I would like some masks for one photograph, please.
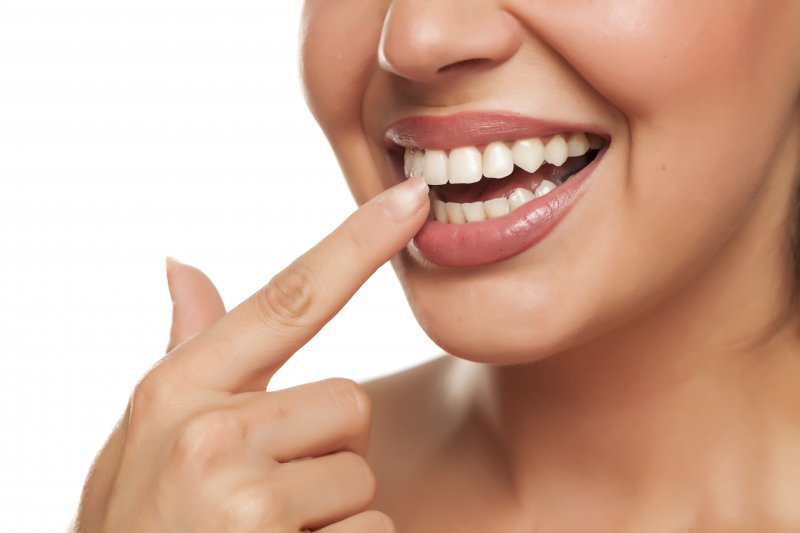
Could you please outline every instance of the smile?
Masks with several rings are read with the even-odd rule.
[[[540,241],[558,224],[581,195],[588,177],[592,174],[610,144],[606,137],[588,128],[548,123],[513,114],[479,113],[462,113],[446,117],[418,116],[398,121],[387,130],[386,135],[397,179],[422,178],[430,187],[431,208],[429,218],[413,241],[423,257],[438,265],[458,267],[476,266],[498,262],[518,254]]]

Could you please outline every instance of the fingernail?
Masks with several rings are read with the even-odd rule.
[[[170,256],[166,256],[166,271],[168,287],[171,298],[174,303],[175,297],[175,290],[173,286],[173,282],[171,274],[175,266],[181,264],[178,260]]]
[[[428,201],[428,196],[429,186],[420,178],[409,178],[402,183],[384,192],[378,200],[379,205],[388,218],[396,222],[402,221],[408,218],[417,212],[424,203]]]

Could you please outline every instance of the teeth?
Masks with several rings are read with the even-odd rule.
[[[570,157],[583,156],[588,150],[602,147],[606,143],[599,135],[575,132],[567,134],[557,134],[548,138],[546,143],[540,138],[532,138],[520,139],[510,143],[495,141],[488,144],[482,153],[474,146],[459,147],[448,152],[444,150],[423,150],[416,148],[406,148],[403,164],[405,175],[409,177],[422,177],[430,185],[443,185],[447,183],[466,184],[478,182],[483,177],[501,179],[513,174],[515,165],[529,173],[535,173],[545,162],[559,167]]]
[[[603,140],[600,136],[592,134],[588,134],[587,136],[589,143],[590,149],[597,149],[603,146]]]
[[[568,147],[563,135],[555,135],[549,140],[545,146],[545,160],[550,163],[556,166],[562,165],[568,157]]]
[[[433,200],[433,206],[434,218],[439,222],[443,223],[447,223],[448,219],[447,210],[445,202],[438,200]]]
[[[510,211],[510,207],[509,200],[504,197],[501,197],[483,202],[483,208],[486,214],[487,218],[491,219],[499,217],[509,213]]]
[[[545,157],[544,146],[541,140],[536,137],[531,139],[525,139],[516,141],[513,146],[512,151],[515,164],[527,172],[532,173],[538,170],[543,163]]]
[[[485,149],[483,153],[483,175],[488,178],[503,178],[509,175],[513,172],[514,164],[514,158],[512,152],[505,143],[497,141],[489,144]]]
[[[535,191],[535,197],[540,197],[545,195],[557,187],[554,183],[544,179]]]
[[[448,156],[444,151],[438,150],[427,150],[424,154],[423,168],[422,172],[425,180],[429,185],[442,185],[448,182]]]
[[[410,178],[422,176],[424,161],[424,153],[422,150],[406,149],[404,157],[404,167],[405,175]]]
[[[580,132],[578,132],[570,135],[567,141],[568,157],[574,157],[584,155],[589,150],[590,146],[589,141],[585,134]]]
[[[482,221],[486,219],[486,214],[484,210],[483,202],[479,201],[478,202],[468,203],[461,204],[465,216],[466,222],[477,222]]]
[[[483,170],[482,159],[481,153],[474,147],[464,147],[451,150],[449,157],[448,170],[449,183],[473,183],[477,182],[481,179]]]
[[[455,224],[464,224],[466,221],[462,207],[463,204],[451,202],[445,203],[447,218],[448,223]]]
[[[516,188],[508,198],[508,202],[510,210],[512,211],[529,202],[535,198],[535,194],[526,189],[520,188]]]
[[[546,180],[537,188],[536,194],[526,189],[520,188],[514,190],[508,198],[502,197],[489,200],[466,203],[444,202],[432,195],[431,200],[433,212],[435,220],[441,223],[462,224],[496,218],[506,215],[531,201],[536,197],[541,196],[555,188],[555,184]]]

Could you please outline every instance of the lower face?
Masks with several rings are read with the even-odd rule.
[[[570,0],[474,2],[460,11],[459,27],[483,31],[462,34],[446,24],[453,1],[308,0],[305,5],[303,63],[308,102],[331,143],[359,204],[408,176],[420,176],[431,184],[431,218],[393,263],[418,321],[433,340],[452,355],[488,363],[513,363],[533,360],[578,346],[605,331],[624,328],[643,311],[665,303],[668,296],[686,290],[732,246],[748,236],[778,240],[787,228],[767,228],[759,213],[788,211],[786,197],[796,185],[794,177],[772,173],[779,158],[797,156],[798,147],[788,145],[789,132],[798,125],[797,103],[800,90],[800,4],[792,0],[741,0],[720,13],[718,1],[646,0],[641,2]],[[465,45],[470,35],[498,36]],[[430,59],[438,54],[451,63],[438,65]],[[745,230],[760,225],[774,235]]]

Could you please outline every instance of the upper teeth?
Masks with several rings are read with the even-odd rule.
[[[536,172],[545,161],[559,167],[570,157],[581,156],[591,148],[600,148],[603,139],[595,135],[576,132],[567,135],[557,134],[545,139],[535,137],[517,140],[512,143],[497,141],[489,143],[484,149],[482,154],[475,146],[458,147],[447,152],[443,150],[423,150],[411,148],[406,148],[404,160],[404,169],[406,177],[421,177],[430,185],[442,185],[448,183],[476,183],[483,177],[492,178],[504,178],[512,173],[515,165],[530,173]]]

